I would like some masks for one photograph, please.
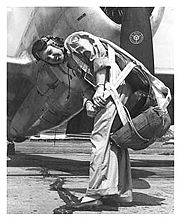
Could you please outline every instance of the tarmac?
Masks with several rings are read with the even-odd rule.
[[[16,144],[16,154],[8,157],[7,164],[7,214],[53,214],[53,210],[68,203],[69,201],[82,197],[86,190],[88,179],[88,174],[91,146],[89,140],[83,139],[74,140],[70,138],[54,141],[27,141]],[[174,214],[174,144],[173,140],[167,141],[157,141],[146,149],[139,151],[134,151],[129,148],[132,169],[133,185],[133,200],[132,204],[128,206],[110,207],[106,207],[98,211],[76,211],[72,214]],[[52,189],[52,184],[59,180],[62,184],[61,185],[63,189],[60,190]]]

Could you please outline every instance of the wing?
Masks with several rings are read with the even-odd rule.
[[[7,98],[8,106],[8,139],[19,141],[29,136],[39,133],[41,131],[54,127],[67,121],[82,110],[82,98],[78,83],[72,72],[71,75],[70,86],[67,75],[60,70],[55,68],[48,70],[43,68],[41,63],[35,63],[31,55],[31,48],[34,41],[42,35],[50,34],[64,38],[76,31],[86,31],[98,36],[106,38],[117,44],[120,44],[121,25],[114,22],[98,7],[91,8],[85,7],[47,7],[31,8],[15,7],[8,11],[8,55],[14,58],[8,58],[8,67],[7,71],[8,77],[8,94]],[[157,23],[156,15],[152,20],[153,23]],[[69,89],[71,94],[68,100]],[[67,68],[63,67],[66,73]],[[74,129],[76,129],[76,124]]]
[[[59,79],[54,75],[49,67],[43,63],[37,65],[34,61],[20,58],[9,58],[7,67],[8,91],[7,99],[8,117],[7,115],[8,123],[7,136],[9,141],[13,141],[18,142],[24,141],[28,137],[34,135],[42,131],[47,130],[56,126],[72,118],[77,113],[82,110],[82,103],[83,101],[77,78],[73,75],[72,82],[73,86],[69,88],[68,83],[68,77]],[[70,95],[68,99],[67,98],[69,94],[70,90]],[[62,73],[59,75],[63,75]]]

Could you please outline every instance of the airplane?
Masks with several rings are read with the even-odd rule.
[[[45,65],[42,61],[38,62],[34,59],[31,53],[31,49],[34,42],[40,37],[44,35],[51,35],[65,38],[73,32],[82,30],[107,39],[123,47],[128,51],[132,48],[132,45],[127,45],[124,39],[129,28],[124,28],[128,22],[133,22],[132,27],[137,24],[134,19],[129,19],[126,23],[122,21],[126,18],[125,14],[128,13],[128,8],[109,7],[13,7],[7,9],[8,24],[7,29],[7,43],[8,47],[7,60],[7,129],[8,151],[13,154],[15,152],[14,143],[23,141],[46,130],[50,130],[67,123],[67,133],[79,133],[82,131],[91,131],[93,123],[93,119],[86,116],[83,107],[83,101],[78,81],[71,70],[68,71],[68,67],[62,64],[60,73],[59,68]],[[144,19],[141,20],[143,34],[147,34],[148,30],[149,39],[147,45],[151,48],[147,51],[144,51],[144,47],[140,47],[131,51],[134,56],[143,55],[137,58],[144,63],[150,59],[151,61],[146,63],[150,69],[154,70],[152,38],[156,33],[159,27],[163,17],[165,9],[164,7],[153,7],[143,9],[148,24],[144,25]],[[173,80],[172,75],[168,75],[164,76],[160,75],[160,79],[169,86],[173,94]],[[173,119],[173,106],[171,106],[171,115]],[[147,25],[147,29],[143,32]],[[139,38],[139,35],[134,36]],[[86,124],[83,120],[86,119]]]

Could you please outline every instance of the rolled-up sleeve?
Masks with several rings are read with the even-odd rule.
[[[109,59],[106,57],[100,57],[95,59],[94,60],[94,64],[93,62],[94,66],[94,72],[96,73],[101,70],[105,68],[110,68],[110,66]]]
[[[89,33],[83,32],[76,32],[68,37],[65,42],[65,45],[70,51],[71,52],[75,54],[80,55],[84,58],[86,63],[91,62],[93,65],[94,74],[101,70],[108,67],[109,69],[111,65],[108,58],[106,49],[100,41],[99,38]]]

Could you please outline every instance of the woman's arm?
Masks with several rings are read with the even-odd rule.
[[[106,100],[104,98],[104,91],[106,76],[106,68],[103,68],[103,69],[97,72],[96,75],[96,80],[97,84],[96,87],[96,91],[93,97],[93,101],[96,107],[104,107],[104,106],[106,102]]]
[[[94,72],[91,72],[94,76],[96,80],[96,89],[95,93],[93,97],[93,101],[96,107],[103,107],[106,101],[103,97],[104,92],[104,88],[106,77],[106,73],[107,69],[111,67],[108,56],[107,55],[107,51],[103,45],[100,41],[99,38],[89,33],[85,32],[76,32],[69,36],[65,41],[65,46],[69,52],[73,55],[78,57],[81,61],[80,63],[76,62],[80,67],[84,67],[80,65],[82,65],[82,60],[84,60],[85,65],[93,66],[93,70],[91,69]],[[86,90],[84,90],[84,93],[86,93]]]
[[[92,98],[94,94],[95,91],[93,87],[91,86],[93,85],[91,85],[86,81],[80,78],[79,79],[80,85],[82,90],[84,99],[88,100],[92,100]]]

